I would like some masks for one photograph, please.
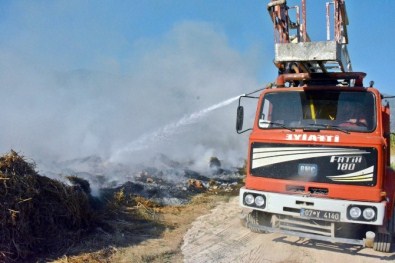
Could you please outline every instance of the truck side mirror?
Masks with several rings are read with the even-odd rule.
[[[238,106],[237,109],[236,126],[236,131],[239,132],[242,130],[243,126],[244,114],[244,110],[243,106]]]

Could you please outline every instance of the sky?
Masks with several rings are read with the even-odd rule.
[[[48,159],[61,160],[97,155],[110,160],[120,151],[125,154],[118,161],[127,162],[163,152],[175,158],[201,158],[203,162],[214,155],[233,163],[239,162],[246,154],[246,135],[237,135],[234,130],[236,102],[222,106],[191,121],[181,122],[196,113],[239,95],[261,88],[275,79],[273,27],[266,9],[268,1],[172,0],[132,0],[128,1],[84,0],[1,0],[0,6],[0,89],[3,95],[2,102],[0,152],[4,153],[12,149],[36,160]],[[367,72],[366,82],[373,80],[382,93],[395,95],[390,78],[395,55],[393,46],[395,1],[347,0],[346,5],[350,23],[348,28],[349,42],[348,48],[354,71]],[[325,0],[307,0],[308,32],[313,41],[325,40]],[[145,144],[144,151],[132,148],[139,143]],[[287,1],[291,4],[299,1]]]

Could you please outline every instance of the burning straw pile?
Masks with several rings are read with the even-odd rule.
[[[29,258],[39,253],[58,252],[70,246],[75,242],[95,224],[95,217],[89,202],[89,196],[79,188],[68,186],[60,182],[38,174],[35,170],[35,164],[27,162],[15,152],[11,152],[0,157],[0,262],[11,262]]]

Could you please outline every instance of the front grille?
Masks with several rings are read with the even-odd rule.
[[[251,176],[269,178],[277,180],[292,180],[298,186],[291,186],[286,191],[295,192],[308,192],[307,186],[304,190],[300,185],[316,183],[343,185],[375,186],[377,182],[377,158],[378,154],[377,149],[370,147],[331,147],[304,145],[297,146],[289,144],[275,144],[254,142],[251,146],[250,165],[250,172]],[[313,189],[310,192],[327,195],[326,191]]]
[[[315,221],[304,219],[292,217],[284,216],[279,216],[273,215],[272,222],[273,227],[288,231],[293,231],[300,232],[308,234],[313,234],[322,236],[333,237],[335,236],[334,225],[335,223],[331,222]]]

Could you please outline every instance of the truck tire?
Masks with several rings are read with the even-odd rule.
[[[373,248],[374,250],[382,252],[390,252],[392,240],[392,236],[391,234],[383,233],[377,233],[374,241]]]
[[[267,231],[263,230],[260,227],[259,229],[259,225],[263,225],[265,221],[266,216],[265,213],[255,210],[254,210],[248,214],[245,219],[245,224],[252,232],[257,233],[267,233]]]

